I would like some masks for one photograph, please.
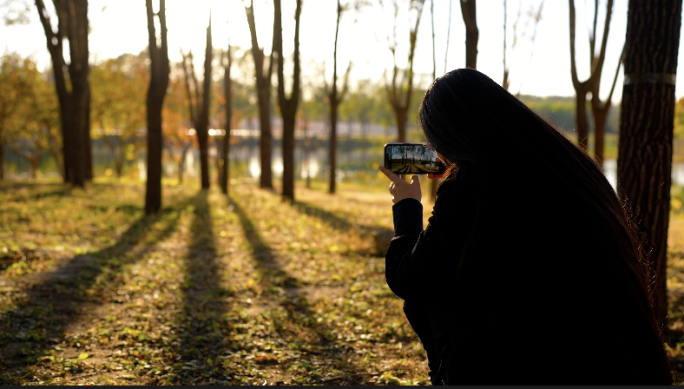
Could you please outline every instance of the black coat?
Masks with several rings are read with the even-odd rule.
[[[386,255],[386,281],[393,292],[405,301],[404,312],[427,352],[432,383],[461,384],[653,384],[656,367],[648,365],[658,351],[633,353],[633,348],[644,350],[653,331],[625,293],[611,281],[612,274],[600,251],[592,250],[592,235],[590,231],[583,238],[583,245],[559,244],[579,224],[570,210],[558,221],[558,212],[543,212],[546,207],[559,206],[547,197],[520,199],[516,205],[496,203],[495,197],[480,198],[480,207],[455,207],[458,202],[473,203],[480,194],[461,191],[455,179],[448,179],[440,186],[436,203],[427,227],[423,230],[422,204],[414,199],[404,199],[393,206],[395,234]],[[473,246],[474,229],[489,237],[487,246]],[[487,225],[476,225],[477,220],[497,220],[486,212],[501,214],[501,220]]]

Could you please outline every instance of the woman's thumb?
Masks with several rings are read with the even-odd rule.
[[[414,175],[412,176],[412,180],[411,184],[414,185],[418,185],[420,184],[419,180],[419,176],[418,175]]]

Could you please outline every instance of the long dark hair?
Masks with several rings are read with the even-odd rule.
[[[428,143],[459,169],[450,169],[449,183],[455,185],[461,199],[451,206],[455,214],[470,215],[472,220],[460,222],[470,225],[455,264],[456,270],[482,259],[494,244],[496,234],[507,236],[502,242],[508,245],[539,247],[537,257],[542,258],[544,250],[556,250],[560,254],[548,255],[565,262],[562,275],[576,277],[586,283],[590,299],[610,299],[613,313],[625,319],[625,333],[640,331],[642,340],[627,352],[635,363],[649,366],[630,366],[643,372],[635,373],[648,382],[671,383],[672,379],[659,328],[654,318],[648,284],[645,277],[643,256],[627,215],[615,192],[595,162],[549,123],[484,74],[472,69],[460,69],[449,72],[436,80],[426,93],[420,108],[420,122]],[[499,260],[496,265],[513,266]],[[512,277],[518,267],[511,267]],[[496,206],[503,201],[506,207]],[[506,252],[502,248],[496,255]]]

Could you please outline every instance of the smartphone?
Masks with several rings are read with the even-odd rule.
[[[445,164],[438,161],[438,157],[435,151],[429,150],[425,144],[411,143],[391,143],[384,146],[384,166],[396,174],[441,174],[445,172],[446,168]]]

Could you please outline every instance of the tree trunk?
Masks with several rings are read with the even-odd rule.
[[[208,189],[210,186],[209,171],[208,132],[211,96],[212,68],[213,51],[211,29],[211,16],[206,34],[206,46],[204,68],[204,75],[203,90],[202,107],[199,118],[199,125],[196,129],[198,139],[200,155],[201,175],[201,189]]]
[[[200,162],[201,184],[201,189],[208,189],[210,186],[208,168],[209,170],[208,151],[208,134],[204,135],[200,135],[201,131],[197,130],[199,150]]]
[[[145,211],[147,215],[157,213],[161,210],[161,202],[162,188],[161,184],[163,139],[162,130],[162,108],[169,81],[169,75],[170,71],[168,55],[167,30],[165,11],[165,0],[160,0],[159,12],[155,14],[153,10],[152,0],[146,0],[148,31],[148,38],[151,74],[146,103],[147,111],[147,126],[148,130],[147,143],[148,154],[147,159],[147,174]],[[158,46],[154,19],[156,15],[160,23],[161,46]]]
[[[299,45],[300,17],[302,0],[296,0],[294,46],[294,70],[292,86],[292,90],[289,97],[287,97],[285,91],[283,43],[282,32],[282,23],[281,4],[280,0],[274,0],[274,50],[278,55],[278,70],[277,74],[278,80],[278,103],[280,108],[283,124],[283,138],[282,142],[283,152],[283,180],[282,193],[283,199],[294,203],[294,156],[295,134],[295,123],[299,98],[301,77]]]
[[[336,191],[336,155],[337,133],[338,109],[339,105],[344,99],[348,89],[348,78],[351,67],[351,61],[345,73],[344,80],[341,92],[338,92],[337,83],[337,50],[340,21],[343,9],[339,0],[337,2],[337,10],[336,27],[333,57],[333,75],[332,86],[330,90],[326,87],[326,92],[328,96],[329,105],[330,129],[330,143],[329,148],[330,158],[329,194],[334,194]]]
[[[252,47],[251,49],[255,64],[255,75],[258,103],[259,110],[260,128],[260,188],[265,189],[272,189],[271,152],[272,139],[270,117],[271,79],[273,64],[273,50],[270,57],[268,70],[264,72],[264,55],[263,50],[259,47],[256,30],[253,4],[250,8],[245,5],[245,9],[251,36]],[[274,28],[274,44],[276,32]]]
[[[72,79],[72,96],[73,102],[72,111],[74,123],[73,154],[73,161],[71,182],[73,186],[80,187],[84,187],[86,179],[86,149],[85,140],[88,129],[87,116],[89,109],[87,95],[87,91],[89,88],[87,78],[84,79],[80,73],[79,76]]]
[[[123,166],[125,162],[126,154],[126,150],[124,146],[119,142],[120,144],[118,156],[116,158],[114,162],[116,175],[119,180],[122,176]]]
[[[295,125],[294,124],[294,116],[288,113],[287,115],[283,112],[283,174],[283,182],[282,195],[284,199],[289,199],[290,201],[294,201],[294,145],[295,141],[294,136]]]
[[[476,14],[476,0],[461,0],[462,15],[466,29],[466,67],[468,68],[477,69],[477,63],[479,32],[477,25]]]
[[[605,146],[604,145],[606,120],[610,109],[608,105],[607,109],[595,112],[593,112],[594,120],[594,157],[597,164],[603,169],[603,162],[604,154],[603,154]]]
[[[659,324],[665,326],[667,314],[666,273],[667,263],[667,236],[669,223],[671,175],[675,97],[675,76],[677,65],[682,9],[682,0],[630,0],[629,4],[624,64],[625,82],[623,89],[618,157],[618,192],[622,201],[626,201],[633,215],[643,252],[649,265],[650,279],[654,281],[652,297],[655,314]]]
[[[403,109],[403,107],[397,107],[394,111],[397,124],[398,136],[398,143],[405,143],[407,138],[407,113],[408,115],[407,109]]]
[[[86,149],[86,133],[89,129],[89,113],[90,107],[88,73],[89,75],[88,22],[88,0],[75,0],[71,2],[60,2],[55,4],[57,11],[57,32],[54,31],[45,6],[43,0],[35,0],[37,11],[47,39],[47,47],[51,57],[55,82],[55,86],[59,100],[63,149],[64,176],[65,180],[74,186],[83,187],[87,177],[87,165],[86,158],[91,153]],[[65,63],[63,52],[63,40],[68,38],[70,63]],[[66,84],[65,69],[68,69],[69,78],[72,88],[68,90]]]
[[[587,107],[587,101],[586,99],[587,91],[584,87],[577,89],[576,96],[575,119],[576,128],[578,139],[578,146],[583,150],[587,150],[588,132],[588,122],[586,109]]]
[[[223,165],[222,163],[221,186],[222,192],[228,196],[229,190],[228,191],[229,180],[229,158],[232,115],[232,82],[231,75],[232,59],[231,48],[229,44],[227,51],[227,63],[224,69],[224,82],[225,108],[226,117],[225,128],[225,135],[223,139],[222,156]]]
[[[270,85],[265,85],[265,86],[258,88],[258,98],[260,129],[260,167],[261,171],[260,176],[260,188],[267,189],[273,189],[271,165],[271,151],[272,139],[270,119],[270,109],[271,104],[270,99]]]
[[[33,156],[29,159],[31,167],[31,175],[33,180],[35,181],[37,177],[37,172],[40,166],[41,160],[42,160],[40,151],[36,151],[36,155]]]
[[[329,181],[329,194],[335,194],[336,190],[336,151],[337,129],[337,105],[330,107],[330,118],[329,155],[330,174]]]

